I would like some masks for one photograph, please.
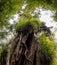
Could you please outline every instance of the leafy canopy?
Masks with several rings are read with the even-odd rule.
[[[22,10],[22,6],[25,4],[27,4],[26,8],[24,9],[24,13],[30,13],[34,12],[35,8],[38,7],[46,8],[47,9],[54,10],[54,12],[56,12],[54,16],[56,21],[57,19],[57,0],[0,0],[0,30],[3,30],[3,26],[4,27],[9,30],[10,29],[11,29],[9,22],[9,20],[12,16],[13,15],[20,12]],[[8,33],[4,31],[5,32],[0,32],[0,38],[6,37],[4,36]],[[29,14],[29,19],[31,17]],[[22,15],[23,15],[23,14],[22,13]],[[24,19],[24,21],[25,21],[25,20]],[[23,23],[24,23],[24,22],[23,21]],[[18,28],[18,25],[17,26]],[[20,26],[21,26],[21,25],[20,24]]]
[[[55,18],[57,18],[57,0],[0,0],[0,27],[3,26],[9,25],[8,24],[9,22],[8,21],[11,16],[19,12],[21,9],[24,3],[28,4],[27,5],[24,11],[25,12],[29,12],[27,13],[34,11],[36,7],[39,7],[40,6],[44,8],[49,9],[56,11]]]

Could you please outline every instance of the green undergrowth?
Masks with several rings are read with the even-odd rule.
[[[0,46],[1,47],[0,50],[0,57],[1,57],[3,53],[7,52],[8,46],[8,44],[2,44],[2,46]]]
[[[2,46],[0,46],[0,65],[3,65],[1,63],[5,62],[6,64],[6,59],[9,46],[7,45],[9,44],[2,44]]]
[[[48,57],[52,60],[51,61],[50,65],[57,65],[57,49],[55,43],[55,41],[54,40],[50,40],[50,38],[49,37],[45,37],[47,36],[43,33],[40,37],[39,39],[40,39],[41,46],[41,50],[43,54],[47,53],[45,54],[49,56]]]

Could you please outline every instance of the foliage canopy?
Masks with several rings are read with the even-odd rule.
[[[19,12],[21,9],[24,3],[27,4],[27,5],[24,11],[29,13],[30,12],[34,11],[36,7],[39,7],[40,6],[44,8],[49,9],[56,11],[55,17],[56,16],[55,18],[57,18],[57,0],[0,0],[0,27],[8,25],[8,21],[11,16],[12,15],[13,15]]]

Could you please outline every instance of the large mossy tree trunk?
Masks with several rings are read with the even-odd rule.
[[[34,35],[34,31],[32,30],[27,31],[29,32],[22,32],[18,33],[16,37],[13,41],[11,45],[10,51],[8,52],[10,52],[8,56],[9,56],[7,59],[7,65],[41,65],[40,58],[41,58],[40,55],[41,57],[40,46],[39,41],[37,39]]]
[[[50,59],[48,57],[48,53],[46,54],[45,52],[44,55],[41,51],[41,46],[39,40],[35,34],[33,29],[31,28],[26,29],[28,30],[22,31],[18,31],[18,33],[14,40],[13,41],[9,49],[9,51],[7,59],[7,65],[50,65]]]

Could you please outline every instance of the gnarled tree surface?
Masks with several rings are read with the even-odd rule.
[[[41,51],[40,44],[39,40],[35,34],[33,28],[30,26],[29,25],[27,29],[26,27],[26,32],[25,30],[21,31],[19,31],[17,35],[13,41],[11,45],[9,53],[7,59],[7,65],[50,65],[51,60],[52,59],[48,57],[48,53],[44,55],[43,55]]]

